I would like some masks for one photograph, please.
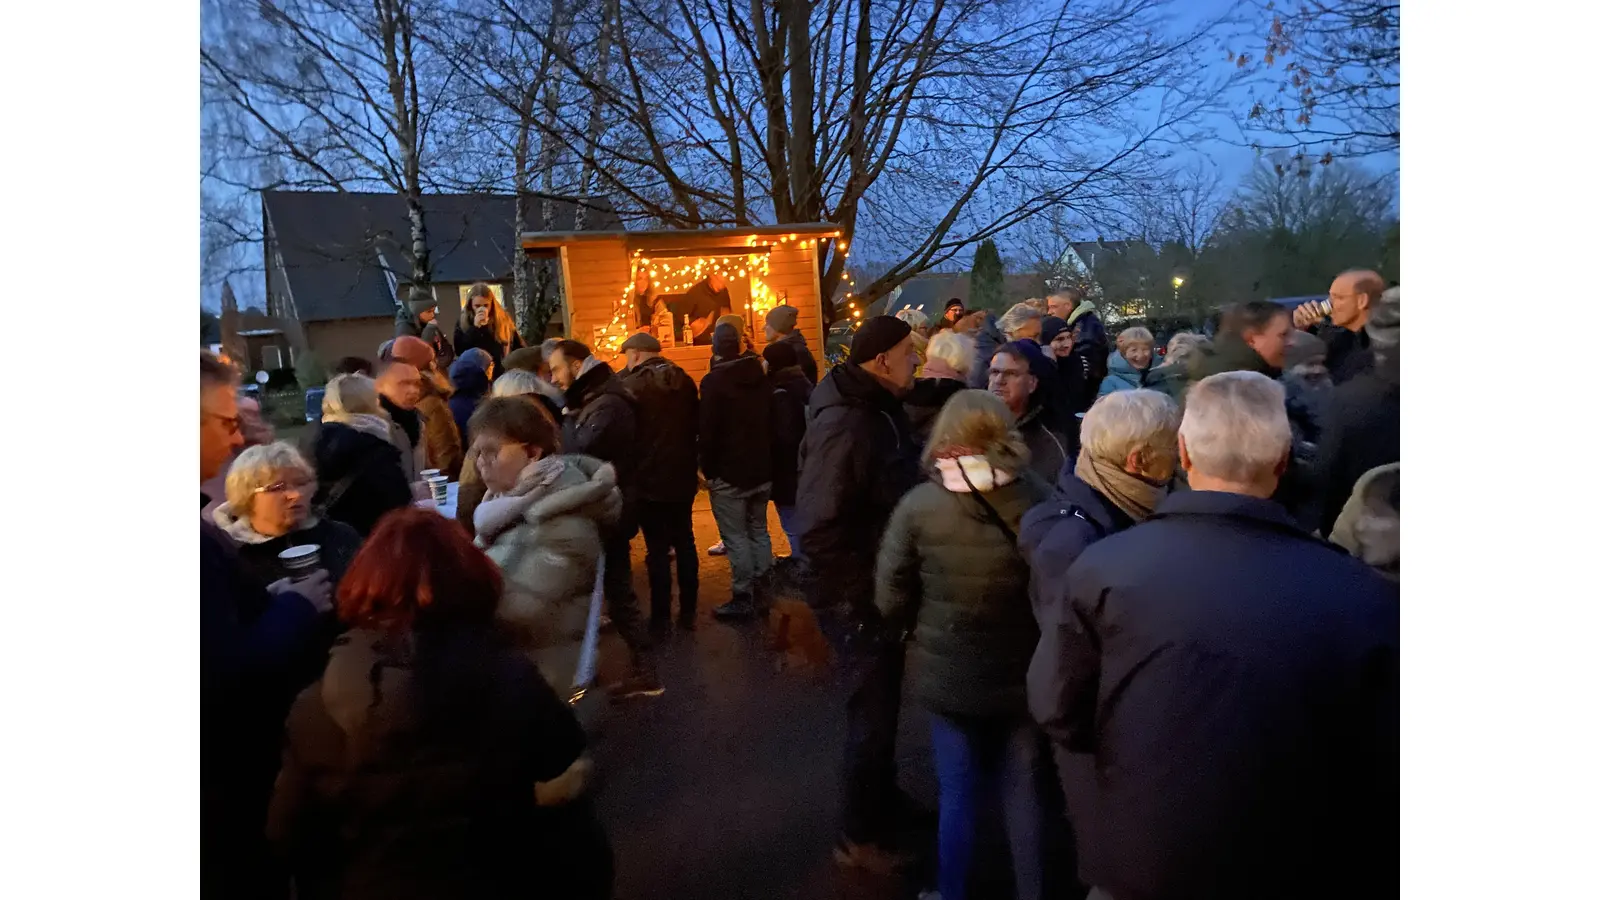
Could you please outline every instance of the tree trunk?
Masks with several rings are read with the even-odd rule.
[[[408,213],[411,243],[410,295],[415,296],[432,296],[431,264],[420,180],[418,105],[416,101],[412,24],[403,0],[378,0],[379,21],[389,93],[391,99],[397,152],[402,172],[402,186]],[[409,297],[400,300],[402,309],[406,309],[405,302]]]

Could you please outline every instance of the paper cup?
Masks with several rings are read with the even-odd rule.
[[[424,481],[428,481],[435,477],[441,475],[441,470],[435,468],[433,469],[424,469],[419,474],[419,478]]]
[[[278,558],[294,578],[304,577],[314,570],[320,567],[320,545],[314,544],[308,544],[289,548],[279,553]]]
[[[432,496],[436,504],[443,504],[447,502],[449,480],[442,476],[435,476],[426,480],[432,492]]]

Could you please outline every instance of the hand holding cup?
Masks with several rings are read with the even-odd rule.
[[[318,568],[305,576],[297,578],[284,578],[268,585],[268,591],[275,596],[287,592],[292,592],[300,595],[310,602],[318,613],[324,613],[332,610],[332,587],[330,575],[326,570]]]
[[[1322,320],[1327,313],[1327,301],[1318,300],[1303,303],[1293,311],[1293,323],[1296,328],[1302,330],[1308,330]]]

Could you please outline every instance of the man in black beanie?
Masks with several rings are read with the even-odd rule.
[[[834,855],[841,864],[885,872],[902,868],[911,860],[891,846],[899,813],[906,805],[896,783],[894,749],[904,668],[903,645],[886,633],[873,602],[873,572],[879,544],[894,506],[919,480],[916,442],[901,400],[912,386],[917,362],[909,324],[888,315],[866,319],[853,338],[848,362],[830,369],[810,397],[811,420],[801,445],[796,517],[801,550],[813,574],[808,596],[853,688],[848,704],[842,795],[842,828]]]

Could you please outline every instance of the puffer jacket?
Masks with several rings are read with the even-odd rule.
[[[449,376],[454,389],[447,401],[457,432],[457,436],[464,447],[467,443],[468,423],[472,414],[490,390],[490,383],[486,372],[470,360],[459,360],[449,368]]]
[[[426,900],[443,897],[531,897],[596,898],[609,896],[609,851],[590,805],[580,796],[559,804],[542,804],[543,788],[584,766],[585,736],[576,718],[510,638],[489,622],[420,631],[355,627],[335,644],[320,680],[300,694],[288,715],[282,765],[266,821],[267,834],[291,866],[300,900]]]
[[[490,495],[478,506],[475,514],[476,542],[501,569],[506,583],[499,617],[516,628],[549,683],[563,694],[575,686],[578,660],[586,631],[597,563],[602,553],[601,531],[617,523],[622,507],[614,467],[590,456],[550,456],[530,464],[519,477],[517,485],[506,494]]]
[[[698,489],[696,441],[698,431],[699,399],[695,383],[682,368],[667,358],[658,356],[643,361],[619,375],[622,383],[638,401],[637,425],[639,450],[638,493],[641,500],[663,502],[692,501]]]
[[[922,704],[939,715],[1023,718],[1027,715],[1026,681],[1029,663],[1040,636],[1029,601],[1029,569],[1012,537],[995,524],[958,474],[946,475],[939,481],[916,486],[895,509],[878,554],[875,602],[891,633],[914,632],[908,652],[917,661],[913,695]],[[1014,481],[995,487],[996,477],[982,457],[962,457],[968,477],[1015,536],[1024,513],[1047,495],[1046,487],[1026,472]],[[940,467],[954,472],[954,460],[944,460]]]
[[[1118,391],[1139,389],[1144,386],[1151,367],[1141,370],[1136,368],[1119,352],[1114,352],[1108,357],[1106,377],[1102,380],[1098,393],[1099,397]]]

